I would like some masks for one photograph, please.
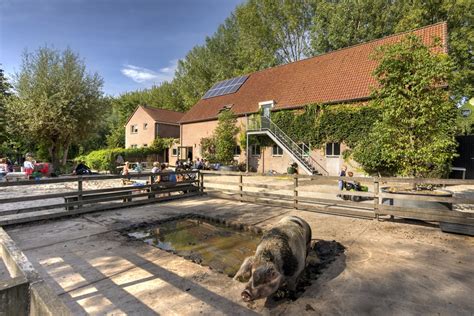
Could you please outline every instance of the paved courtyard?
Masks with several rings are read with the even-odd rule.
[[[417,314],[470,315],[474,314],[474,237],[442,233],[437,226],[413,222],[395,223],[334,216],[302,211],[200,197],[138,207],[90,214],[78,217],[7,228],[7,231],[32,262],[43,278],[75,314],[133,314],[137,315],[230,314],[250,315],[255,314],[354,314],[403,315]],[[296,301],[261,300],[250,304],[245,303],[239,298],[243,285],[224,275],[138,241],[130,241],[116,231],[136,223],[161,219],[185,213],[205,214],[268,228],[285,215],[298,215],[307,220],[313,229],[313,239],[335,241],[341,243],[346,249]]]

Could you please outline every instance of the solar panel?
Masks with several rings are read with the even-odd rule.
[[[237,77],[219,82],[213,85],[211,89],[206,92],[202,99],[205,99],[233,93],[237,92],[239,89],[248,78],[250,76],[239,76],[241,77]]]

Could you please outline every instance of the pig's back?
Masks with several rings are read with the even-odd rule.
[[[264,235],[257,249],[256,257],[262,257],[266,260],[270,260],[279,266],[284,275],[288,277],[299,275],[304,268],[307,254],[308,244],[311,240],[311,230],[308,224],[303,220],[294,216],[289,216],[283,218],[278,224]]]

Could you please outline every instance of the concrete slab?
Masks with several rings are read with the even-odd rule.
[[[440,314],[472,315],[474,311],[474,264],[474,238],[442,233],[438,228],[416,222],[395,223],[349,218],[207,198],[194,198],[127,209],[91,214],[77,218],[46,222],[10,228],[8,232],[24,251],[44,279],[75,314],[127,313],[144,315],[167,314],[245,314],[259,313],[284,314]],[[221,274],[140,242],[128,240],[114,231],[136,223],[164,218],[184,213],[200,213],[257,225],[264,228],[271,226],[283,216],[289,214],[301,216],[311,224],[315,239],[335,240],[347,247],[345,255],[341,256],[294,302],[263,300],[248,304],[241,301],[239,293],[244,286]]]

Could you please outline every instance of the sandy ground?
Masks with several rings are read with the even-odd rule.
[[[250,315],[254,314],[315,315],[351,315],[355,314],[402,315],[436,314],[443,315],[472,315],[474,311],[474,264],[474,238],[465,236],[442,233],[438,227],[413,221],[398,223],[349,218],[201,197],[126,209],[91,214],[75,218],[11,227],[7,230],[47,282],[76,315],[90,314],[177,315]],[[346,249],[345,254],[338,257],[306,291],[295,301],[260,300],[251,304],[242,303],[239,295],[244,285],[219,273],[138,241],[132,242],[116,231],[136,223],[151,221],[189,212],[211,215],[269,228],[283,216],[290,214],[301,216],[309,222],[313,230],[313,239],[340,242]]]

